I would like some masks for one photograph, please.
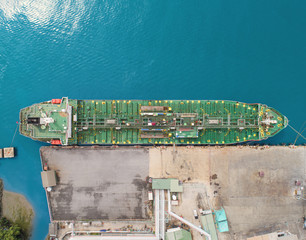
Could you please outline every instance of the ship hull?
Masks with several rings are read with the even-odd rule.
[[[71,145],[106,145],[115,144],[138,145],[164,144],[191,145],[214,145],[233,144],[250,141],[258,141],[266,139],[278,133],[287,126],[288,122],[286,117],[274,109],[262,104],[249,104],[235,101],[217,100],[71,100],[67,98],[63,98],[32,105],[20,111],[20,133],[33,139],[54,144]]]

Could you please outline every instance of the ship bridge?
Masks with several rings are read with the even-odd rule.
[[[21,121],[20,128],[20,132],[25,135],[42,141],[51,139],[51,142],[55,144],[60,144],[67,145],[69,140],[72,135],[72,108],[69,104],[68,98],[64,97],[66,98],[60,99],[53,99],[52,101],[46,102],[43,104],[36,104],[21,110],[20,115]]]

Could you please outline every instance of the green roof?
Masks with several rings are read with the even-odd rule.
[[[170,186],[170,192],[183,192],[183,186],[181,185],[179,185],[179,181],[176,179],[171,179]]]
[[[218,232],[225,232],[229,231],[227,219],[225,212],[226,211],[222,208],[219,210],[215,210],[214,215],[215,213],[215,218],[218,230],[220,231]]]
[[[153,179],[152,182],[152,189],[169,190],[171,191],[169,192],[183,192],[183,186],[181,185],[179,185],[179,183],[178,179],[174,179],[168,178],[170,179]]]
[[[227,220],[226,213],[225,215],[225,211],[222,207],[220,210],[215,210],[214,215],[215,213],[215,218],[217,222],[223,221]]]
[[[217,222],[217,227],[220,233],[221,232],[228,232],[229,230],[228,223],[226,219],[225,221]]]
[[[191,233],[183,229],[178,228],[176,229],[170,229],[166,232],[165,239],[166,240],[192,240],[192,238]]]
[[[214,240],[218,240],[216,229],[213,218],[212,213],[208,214],[205,215],[201,216],[200,215],[200,219],[202,226],[202,227],[204,230],[205,231],[211,235],[211,239]]]

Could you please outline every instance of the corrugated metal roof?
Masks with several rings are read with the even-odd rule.
[[[180,231],[176,231],[175,234],[176,238],[179,239],[184,239],[183,231],[179,230]]]
[[[222,208],[219,210],[215,210],[214,215],[215,215],[215,219],[217,226],[217,230],[218,228],[219,232],[228,232],[229,230],[227,219],[225,212],[226,211]]]
[[[158,189],[162,190],[167,189],[165,190],[170,190],[170,185],[171,179],[153,179],[152,182],[152,189]]]
[[[170,191],[173,192],[183,192],[183,186],[181,185],[179,185],[179,183],[178,179],[171,179],[170,186]]]
[[[174,232],[168,232],[170,233],[166,233],[166,240],[176,240]]]
[[[54,223],[50,223],[49,226],[49,235],[53,237],[53,236],[57,236],[58,232],[58,227],[57,223],[53,222]]]
[[[171,231],[166,232],[165,239],[166,240],[192,240],[192,238],[191,233],[183,229],[177,229],[179,230]]]
[[[212,213],[208,214],[205,215],[201,216],[200,215],[200,219],[202,226],[202,228],[211,235],[211,239],[214,240],[218,240],[218,238],[217,234],[216,229],[213,218]]]
[[[222,207],[220,210],[215,210],[214,215],[215,213],[215,218],[217,222],[223,221],[227,220],[226,213],[225,215],[225,211]]]
[[[179,183],[178,179],[174,179],[171,178],[167,179],[153,179],[152,182],[152,189],[169,190],[171,191],[169,192],[183,192],[183,186],[181,185],[179,185]]]
[[[43,185],[44,188],[51,187],[56,185],[56,178],[55,171],[53,170],[48,170],[50,171],[45,171],[41,172],[41,176]]]
[[[228,223],[226,219],[225,221],[223,221],[217,222],[217,227],[220,233],[221,232],[228,232],[229,230]]]

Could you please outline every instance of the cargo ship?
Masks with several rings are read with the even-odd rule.
[[[166,144],[189,145],[213,145],[234,144],[243,142],[264,140],[278,133],[288,125],[288,119],[275,109],[262,104],[249,104],[235,101],[219,100],[71,100],[66,97],[35,104],[20,110],[20,133],[33,139],[57,145],[105,145],[114,144],[119,145],[123,144],[136,145]]]

